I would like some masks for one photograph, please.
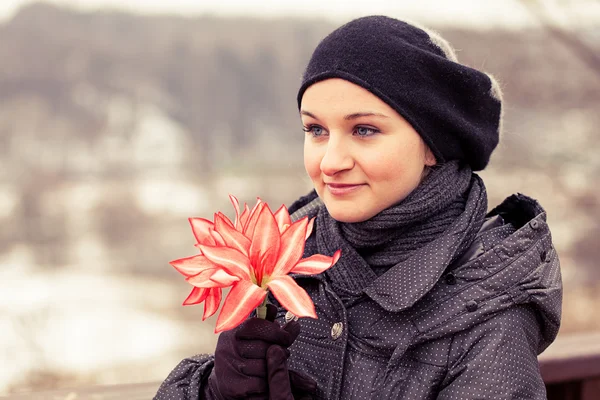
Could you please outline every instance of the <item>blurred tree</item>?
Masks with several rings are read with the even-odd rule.
[[[541,25],[548,33],[552,37],[567,47],[572,53],[576,57],[586,64],[596,75],[600,80],[600,48],[594,48],[585,41],[580,38],[574,31],[565,29],[554,22],[547,12],[545,3],[540,0],[520,0],[520,2]],[[581,2],[581,0],[572,0],[568,1],[562,1],[555,4],[561,8],[561,14],[566,21],[566,26],[572,27],[577,26],[576,22],[570,19],[568,9],[569,7]]]

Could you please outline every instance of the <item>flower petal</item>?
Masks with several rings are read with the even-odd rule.
[[[213,275],[214,275],[221,269],[219,266],[215,266],[215,268],[207,269],[196,275],[186,278],[187,282],[196,287],[204,288],[227,287],[232,284],[222,285],[218,282],[211,279]]]
[[[234,328],[247,318],[250,313],[262,302],[267,294],[266,290],[262,289],[250,282],[242,280],[234,284],[225,301],[216,324],[215,333]]]
[[[211,316],[215,314],[218,309],[221,302],[222,292],[220,288],[211,288],[205,301],[204,312],[202,320],[204,321]]]
[[[299,317],[308,317],[317,318],[313,302],[305,290],[298,285],[294,280],[294,279],[287,275],[283,275],[273,279],[268,283],[268,287],[279,302],[283,307]]]
[[[184,300],[183,305],[191,305],[198,304],[204,301],[208,295],[210,289],[206,288],[202,288],[194,287],[186,299]]]
[[[254,233],[255,227],[258,219],[263,209],[267,204],[259,200],[251,211],[248,218],[247,222],[244,227],[243,232],[247,237],[252,238]]]
[[[267,265],[265,269],[265,275],[271,275],[275,276],[282,275],[287,275],[290,271],[298,262],[303,255],[305,244],[305,233],[307,228],[308,218],[306,217],[291,225],[281,236],[281,244],[277,263],[270,271]]]
[[[240,212],[239,203],[238,199],[234,196],[230,194],[229,193],[229,197],[235,211],[235,215],[236,215],[234,224],[235,228],[239,231],[241,231],[241,229],[239,229],[240,223]]]
[[[274,215],[278,225],[280,233],[283,233],[288,227],[292,225],[292,221],[291,221],[289,213],[286,206],[282,205],[275,213]]]
[[[198,255],[194,256],[175,260],[169,262],[178,272],[187,277],[193,276],[198,274],[207,269],[216,267],[216,265],[209,260],[203,255]]]
[[[223,239],[227,247],[235,248],[243,254],[247,255],[251,244],[250,240],[240,232],[236,230],[233,226],[228,224],[221,215],[215,215],[215,229],[220,235]]]
[[[214,240],[216,246],[226,246],[225,240],[223,238],[218,232],[213,229],[210,229],[210,234]]]
[[[188,220],[191,226],[194,235],[198,243],[208,245],[214,245],[215,243],[210,233],[210,229],[213,229],[214,226],[212,222],[207,220],[203,218],[189,218]]]
[[[240,280],[240,278],[229,274],[225,271],[222,269],[220,269],[214,273],[210,276],[210,280],[216,283],[221,287],[228,287]]]
[[[261,211],[256,223],[255,229],[251,238],[252,242],[248,253],[251,264],[255,269],[258,282],[264,274],[265,268],[272,270],[274,265],[267,266],[261,261],[268,259],[272,264],[276,261],[280,246],[280,235],[278,226],[273,214],[266,203]],[[265,257],[268,252],[275,257]]]
[[[247,224],[250,213],[250,210],[247,204],[245,202],[244,206],[244,210],[241,214],[239,218],[239,225],[236,225],[236,229],[241,232],[244,232],[244,228]]]
[[[272,271],[277,262],[279,251],[275,247],[271,247],[263,254],[259,262],[253,263],[255,270],[256,285],[263,287],[263,282],[264,276],[270,276],[270,271]],[[267,275],[265,271],[269,272]]]
[[[219,213],[215,213],[215,222],[217,217],[217,216],[221,218],[223,222],[224,222],[232,228],[234,228],[235,227],[233,222],[224,214],[221,212],[217,212]]]
[[[250,271],[251,267],[249,259],[245,255],[234,249],[226,247],[216,247],[199,245],[199,247],[207,259],[220,266],[229,274],[239,277],[240,279],[250,281]]]
[[[318,254],[313,255],[307,258],[301,260],[293,267],[289,273],[294,273],[308,275],[314,275],[319,274],[330,268],[332,266],[337,262],[341,255],[341,250],[339,250],[334,253],[333,257],[330,257]]]

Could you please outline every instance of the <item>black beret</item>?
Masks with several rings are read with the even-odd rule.
[[[322,40],[313,53],[304,74],[297,98],[299,109],[305,90],[312,84],[330,78],[342,78],[368,90],[392,107],[413,126],[433,152],[439,163],[455,160],[465,161],[476,171],[485,168],[493,151],[499,142],[502,112],[502,96],[500,88],[492,76],[459,63],[451,46],[435,32],[395,19],[383,16],[370,16],[353,20],[337,29]]]

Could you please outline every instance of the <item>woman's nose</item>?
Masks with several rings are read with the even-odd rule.
[[[354,165],[354,161],[351,155],[350,150],[345,142],[336,138],[331,138],[327,143],[326,151],[321,161],[320,168],[325,175],[332,176],[341,171],[352,169]]]

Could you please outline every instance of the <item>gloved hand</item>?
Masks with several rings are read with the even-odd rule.
[[[215,353],[215,364],[208,381],[208,391],[211,397],[221,400],[244,399],[294,400],[294,395],[305,397],[296,397],[304,399],[316,390],[316,383],[306,375],[288,371],[287,362],[289,355],[288,347],[294,342],[300,331],[300,324],[294,320],[282,327],[274,321],[278,309],[272,305],[267,305],[267,319],[250,318],[238,327],[232,330],[223,332],[219,337]]]

